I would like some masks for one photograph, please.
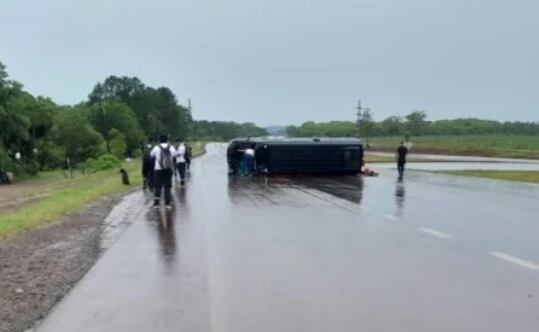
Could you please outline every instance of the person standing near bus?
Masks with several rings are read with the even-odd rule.
[[[408,149],[405,144],[403,140],[400,145],[398,147],[396,151],[397,162],[397,166],[399,175],[399,180],[402,180],[404,176],[405,167],[407,159]]]
[[[254,170],[255,154],[255,147],[256,146],[252,145],[245,150],[244,155],[245,172],[247,176],[253,175],[252,174]]]

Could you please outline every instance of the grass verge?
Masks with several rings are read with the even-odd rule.
[[[440,171],[435,173],[438,173],[454,175],[472,177],[503,180],[522,182],[533,183],[539,183],[539,171],[494,171],[472,170],[461,170],[457,171]]]
[[[141,160],[134,160],[130,162],[124,162],[122,166],[129,173],[131,186],[123,186],[118,169],[113,169],[85,175],[75,172],[73,178],[67,177],[67,173],[63,171],[54,171],[41,173],[36,177],[22,181],[22,185],[27,186],[24,195],[43,195],[44,197],[30,203],[21,205],[15,208],[2,211],[0,215],[0,239],[50,223],[72,212],[79,210],[87,204],[104,196],[126,192],[131,189],[140,187],[142,182],[141,169]],[[193,157],[199,156],[205,153],[205,142],[191,142]]]
[[[413,137],[411,140],[413,144],[412,149],[412,153],[425,153],[455,155],[482,156],[489,157],[518,158],[539,159],[539,136],[519,135],[469,135],[467,136],[431,136]],[[403,137],[375,137],[368,140],[372,150],[389,151],[393,152]]]
[[[192,147],[192,152],[193,156],[191,157],[197,157],[205,153],[206,151],[206,142],[193,142],[188,144]]]
[[[124,192],[141,185],[140,163],[137,159],[131,162],[125,162],[123,168],[127,170],[130,176],[131,186],[123,186],[117,168],[86,175],[77,175],[73,178],[65,179],[61,174],[57,176],[48,175],[35,181],[42,182],[40,186],[35,187],[35,191],[48,190],[47,196],[37,201],[4,211],[0,216],[0,237],[5,237],[49,223],[71,212],[78,210],[87,204],[103,196]],[[31,194],[39,194],[38,191]]]
[[[383,155],[371,154],[367,152],[365,155],[365,159],[366,163],[370,164],[375,163],[396,163],[396,157]],[[406,161],[411,162],[448,162],[444,160],[417,157],[411,157]]]

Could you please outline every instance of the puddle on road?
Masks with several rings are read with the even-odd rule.
[[[177,243],[176,222],[176,209],[169,210],[155,209],[148,210],[145,215],[145,220],[150,224],[157,234],[162,259],[168,263],[174,263],[178,245]]]
[[[363,199],[364,183],[364,179],[360,176],[294,176],[290,178],[291,184],[317,190],[348,201],[360,205]]]
[[[138,191],[122,198],[122,199],[112,210],[102,224],[102,231],[100,239],[100,249],[103,251],[110,247],[121,235],[130,224],[134,220],[142,213],[147,210],[147,207],[151,197],[140,191]]]
[[[362,177],[356,176],[315,176],[293,175],[280,175],[268,177],[263,176],[255,177],[230,177],[228,184],[228,193],[232,203],[239,204],[268,205],[284,205],[293,207],[298,206],[296,193],[291,192],[285,189],[312,189],[346,200],[355,204],[360,205],[363,198],[364,181]]]

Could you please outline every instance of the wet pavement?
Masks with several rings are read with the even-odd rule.
[[[123,207],[131,220],[128,228],[73,290],[36,329],[40,332],[87,331],[366,331],[539,331],[539,186],[412,172],[400,183],[392,169],[385,169],[378,178],[342,177],[315,177],[229,178],[226,174],[225,151],[223,145],[208,145],[208,154],[195,161],[191,178],[185,188],[175,188],[175,209],[170,212],[150,210],[151,197],[138,192],[127,197]],[[120,208],[114,214],[122,215]]]

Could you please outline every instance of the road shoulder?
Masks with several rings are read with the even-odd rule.
[[[70,214],[54,224],[16,235],[0,242],[0,331],[13,332],[24,331],[32,327],[36,321],[44,317],[48,312],[72,287],[89,269],[100,255],[100,239],[103,221],[115,205],[120,201],[121,195],[116,195],[103,198],[85,207],[82,211]]]

